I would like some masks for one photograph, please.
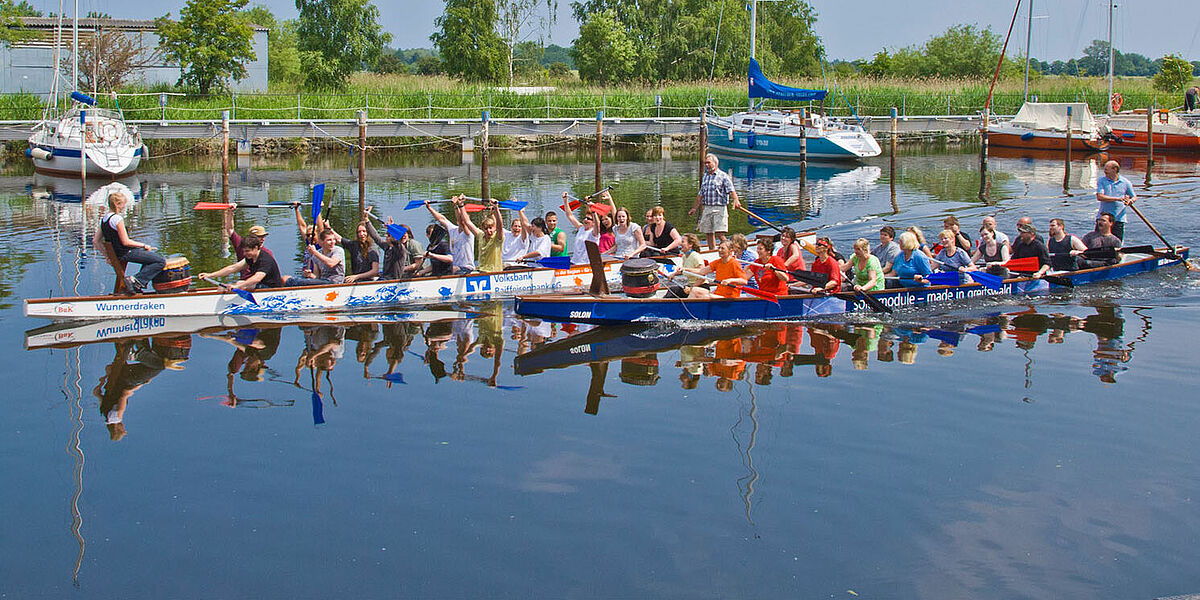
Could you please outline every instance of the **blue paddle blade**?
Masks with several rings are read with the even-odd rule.
[[[324,195],[325,188],[325,184],[321,183],[314,186],[312,190],[312,206],[311,219],[315,225],[317,217],[321,214],[321,207]]]
[[[959,344],[961,337],[959,333],[943,330],[933,329],[926,332],[929,337],[949,344],[956,347]]]
[[[325,420],[323,416],[323,406],[321,397],[319,393],[313,391],[312,396],[312,408],[314,425],[319,425],[325,423]]]
[[[258,304],[252,293],[246,290],[231,287],[230,290],[240,297],[254,305],[258,305]]]
[[[571,265],[571,260],[569,256],[561,256],[557,257],[548,257],[536,260],[538,264],[544,267],[556,269],[568,269]]]
[[[405,384],[405,382],[402,373],[397,372],[384,375],[382,378],[387,381],[396,383]]]
[[[387,233],[397,241],[401,240],[408,230],[401,225],[395,224],[390,224],[386,226]]]
[[[967,332],[973,334],[982,335],[990,333],[998,333],[1001,331],[1001,327],[997,324],[990,324],[973,327],[966,330]]]
[[[403,210],[411,210],[416,208],[423,207],[427,202],[423,200],[412,200],[406,204]]]
[[[952,286],[960,284],[960,277],[958,272],[935,272],[926,277],[928,281],[931,285],[937,285]]]
[[[969,271],[968,274],[975,282],[989,289],[996,290],[1000,290],[1002,286],[1003,278],[999,276],[980,271]]]
[[[503,200],[498,202],[498,205],[502,208],[513,210],[520,210],[524,208],[528,205],[528,202],[520,201],[507,201]]]
[[[508,391],[512,391],[519,390],[524,388],[524,386],[497,385],[493,387],[499,390]]]

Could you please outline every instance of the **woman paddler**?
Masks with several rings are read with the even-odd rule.
[[[129,293],[144,293],[146,288],[163,269],[165,265],[164,257],[154,252],[151,245],[136,241],[130,238],[122,215],[129,199],[122,191],[114,191],[106,198],[109,212],[105,214],[93,240],[95,247],[100,248],[104,242],[111,244],[116,259],[123,262],[141,264],[141,268],[135,276],[124,276],[124,284]],[[112,265],[118,269],[121,265]]]
[[[681,270],[703,276],[713,273],[718,287],[711,291],[698,285],[688,288],[688,298],[709,298],[715,296],[730,298],[740,297],[741,291],[736,286],[744,286],[747,282],[747,276],[734,254],[732,242],[727,239],[719,243],[718,250],[719,258],[705,266],[697,268],[682,268]]]

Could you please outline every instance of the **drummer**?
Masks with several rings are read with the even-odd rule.
[[[212,273],[202,273],[198,276],[202,279],[218,278],[247,268],[252,272],[251,276],[230,286],[238,289],[251,290],[259,288],[274,288],[283,287],[287,277],[282,275],[272,254],[264,251],[262,238],[251,233],[242,239],[239,250],[243,258],[232,264]]]
[[[103,218],[93,240],[95,247],[100,248],[105,243],[110,244],[116,259],[122,263],[133,263],[140,264],[141,268],[135,276],[124,276],[124,283],[129,293],[143,293],[145,289],[163,269],[165,265],[165,257],[153,252],[154,248],[150,245],[132,240],[128,235],[126,226],[122,214],[130,198],[121,191],[115,191],[108,195],[107,203],[109,211]]]

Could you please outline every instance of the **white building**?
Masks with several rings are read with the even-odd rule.
[[[9,45],[0,45],[0,93],[24,92],[45,95],[50,92],[54,73],[53,59],[55,35],[58,19],[53,17],[25,17],[20,19],[27,30],[35,34],[31,39]],[[104,31],[120,31],[151,51],[158,46],[159,40],[154,21],[144,20],[80,18],[79,23],[80,44],[90,43],[98,26]],[[268,53],[267,28],[255,25],[252,46],[255,59],[245,65],[247,76],[240,81],[231,82],[230,88],[240,92],[265,91],[268,86]],[[178,65],[166,63],[163,59],[158,62],[131,75],[129,83],[150,86],[158,84],[176,84],[181,72]],[[61,56],[69,61],[72,44],[72,19],[64,18],[63,24]],[[80,63],[80,71],[90,67]],[[70,77],[69,69],[63,71],[66,77]]]

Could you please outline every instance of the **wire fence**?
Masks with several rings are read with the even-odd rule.
[[[695,117],[706,103],[721,112],[731,112],[748,107],[744,91],[728,89],[714,91],[710,97],[701,89],[684,91],[591,93],[562,92],[527,94],[498,91],[490,93],[429,92],[395,93],[324,94],[232,93],[205,96],[171,93],[102,94],[97,98],[101,107],[120,108],[129,120],[220,120],[227,110],[231,119],[276,120],[356,119],[361,110],[371,119],[479,119],[486,110],[492,119],[546,118],[594,119],[600,114],[607,118]],[[955,92],[918,92],[887,89],[846,89],[832,91],[824,103],[790,104],[766,100],[764,108],[820,108],[834,116],[888,116],[894,107],[900,115],[973,115],[982,112],[987,95],[984,89],[972,89]],[[43,115],[43,94],[4,94],[0,96],[0,120],[37,120]],[[1044,102],[1087,102],[1094,113],[1109,113],[1109,99],[1104,92],[1081,91],[1032,94],[1029,99]],[[1025,99],[1020,93],[998,93],[993,96],[992,114],[1014,114]],[[1161,106],[1158,94],[1130,93],[1124,95],[1122,109]]]

